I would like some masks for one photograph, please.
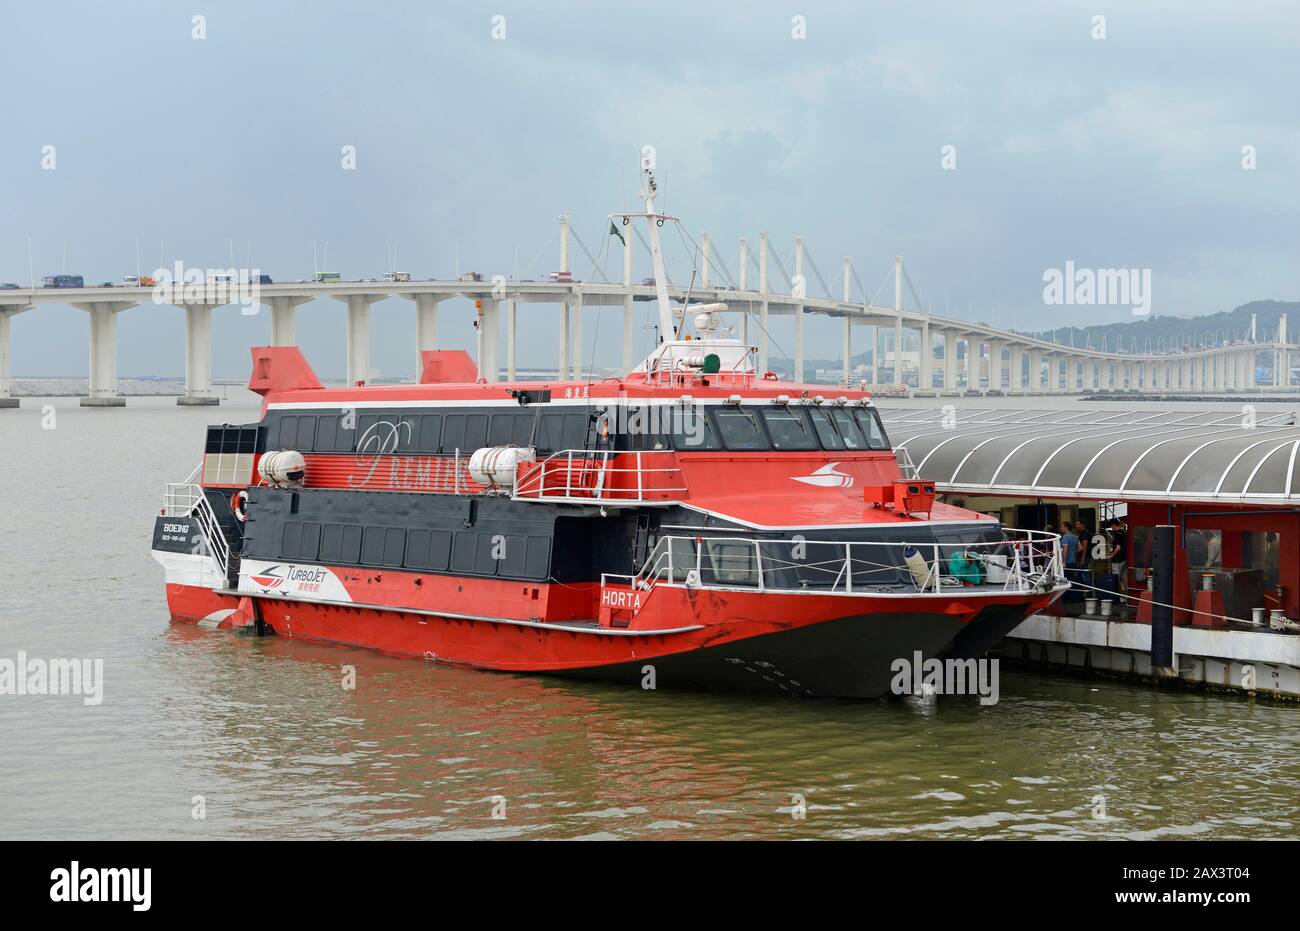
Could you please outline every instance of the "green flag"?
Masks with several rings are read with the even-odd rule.
[[[609,234],[616,236],[626,247],[626,241],[622,233],[611,219]]]

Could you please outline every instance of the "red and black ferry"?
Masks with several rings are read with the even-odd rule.
[[[895,659],[978,657],[1024,617],[1057,599],[1065,588],[1055,534],[1007,531],[991,518],[935,501],[933,486],[903,474],[867,392],[784,382],[753,369],[751,348],[725,334],[721,304],[672,309],[663,283],[658,286],[661,330],[669,335],[633,373],[598,381],[490,382],[463,351],[427,351],[419,384],[324,388],[296,347],[256,347],[249,387],[265,399],[258,423],[209,427],[202,462],[187,482],[169,486],[152,548],[165,570],[169,610],[177,621],[364,647],[468,667],[627,681],[749,688],[811,696],[873,697],[888,693]],[[657,282],[664,277],[650,178],[646,209]],[[694,320],[693,337],[673,318]]]

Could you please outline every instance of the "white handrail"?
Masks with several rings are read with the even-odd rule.
[[[761,591],[776,591],[861,594],[872,589],[872,573],[888,574],[887,587],[896,588],[907,577],[908,569],[895,558],[898,551],[907,547],[932,551],[926,579],[914,583],[921,592],[961,595],[986,594],[991,588],[1014,593],[1045,591],[1065,582],[1061,567],[1058,535],[1042,531],[1005,529],[1006,539],[972,543],[927,541],[913,544],[905,541],[761,540],[742,537],[668,535],[660,537],[642,569],[632,576],[608,576],[627,579],[630,586],[647,591],[665,577],[669,584],[679,583],[674,554],[679,545],[693,547],[697,585],[704,587],[754,587]],[[713,582],[705,578],[704,548],[710,543],[743,543],[753,548],[753,565],[739,572],[753,581],[717,582],[719,568],[712,553],[708,566],[714,575]],[[972,585],[944,571],[943,549],[959,550],[986,568],[982,582]],[[835,556],[821,563],[801,561],[790,556],[790,547],[797,545],[807,548],[834,547]],[[799,575],[798,585],[776,585],[776,574],[785,571]],[[989,581],[987,569],[994,566],[1004,575]],[[829,585],[819,585],[815,577],[821,573]],[[882,553],[880,560],[873,562],[870,553]],[[811,586],[807,577],[815,576]]]
[[[230,561],[230,547],[220,527],[218,518],[201,486],[188,481],[181,483],[170,483],[165,486],[163,516],[193,518],[199,528],[207,553],[213,560],[223,579],[228,578]]]

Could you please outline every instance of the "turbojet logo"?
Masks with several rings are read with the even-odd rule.
[[[131,902],[133,910],[139,912],[148,911],[151,906],[151,868],[104,868],[82,867],[75,859],[67,869],[57,868],[50,873],[51,880],[50,899],[55,902]]]
[[[155,304],[181,305],[188,304],[205,304],[215,306],[238,304],[243,315],[256,315],[260,306],[260,288],[262,277],[260,269],[234,268],[187,268],[178,259],[172,269],[160,268],[155,271],[152,299]]]
[[[275,589],[289,583],[294,583],[299,591],[318,591],[322,582],[329,576],[328,570],[317,567],[300,567],[291,565],[286,567],[275,566],[251,576],[252,580],[265,590]]]
[[[821,467],[808,476],[801,476],[791,477],[795,481],[821,487],[852,487],[854,483],[854,476],[838,471],[839,462],[832,462]]]
[[[999,695],[999,661],[995,659],[952,659],[940,660],[933,657],[923,660],[921,652],[916,651],[911,658],[897,658],[891,664],[891,670],[894,674],[890,687],[893,695],[980,695],[980,705],[992,705],[997,703]]]
[[[1148,315],[1151,309],[1152,269],[1102,269],[1076,268],[1074,261],[1068,260],[1064,269],[1050,268],[1043,273],[1043,301],[1049,305],[1131,305],[1133,315]]]
[[[45,659],[36,657],[28,658],[26,651],[18,651],[16,659],[0,658],[0,695],[83,695],[83,705],[99,705],[103,699],[103,659]]]

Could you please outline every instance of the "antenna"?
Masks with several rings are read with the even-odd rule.
[[[641,147],[640,167],[642,178],[642,188],[640,194],[645,203],[645,212],[651,247],[651,255],[655,279],[660,325],[661,340],[676,337],[666,283],[666,275],[658,230],[666,218],[656,213],[654,201],[657,193],[657,185],[653,174],[655,166],[655,150],[653,146],[646,145]]]

